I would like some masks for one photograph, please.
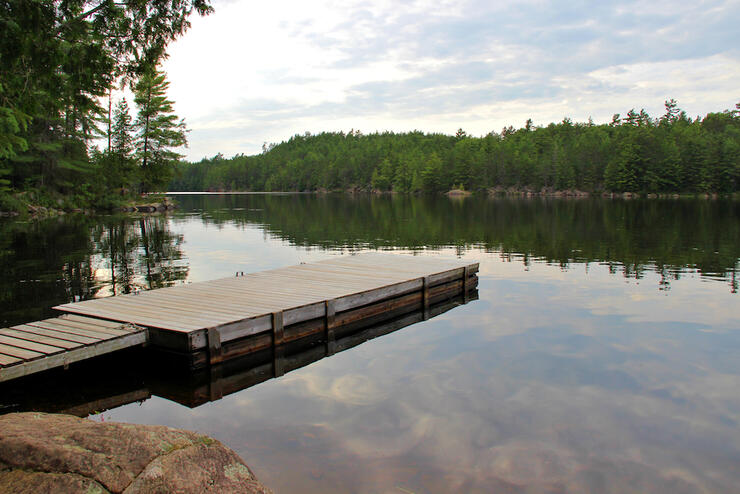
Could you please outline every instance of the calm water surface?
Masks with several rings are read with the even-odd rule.
[[[480,262],[479,300],[211,402],[190,408],[156,395],[94,415],[92,419],[166,425],[196,430],[217,438],[241,454],[261,480],[278,492],[603,492],[740,493],[740,302],[737,275],[740,257],[740,203],[713,201],[510,200],[286,195],[179,195],[182,208],[169,217],[73,217],[36,223],[0,222],[0,323],[7,325],[47,317],[51,306],[61,302],[210,279],[373,249],[428,256],[447,256]]]

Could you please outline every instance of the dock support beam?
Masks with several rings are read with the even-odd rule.
[[[429,320],[430,295],[430,277],[428,276],[423,277],[422,292],[422,306],[423,320]]]
[[[463,294],[463,300],[466,305],[469,301],[469,296],[470,282],[469,278],[471,269],[470,266],[465,266],[463,270],[463,280],[462,284]]]
[[[276,346],[284,344],[284,335],[283,312],[281,311],[272,313],[273,340],[273,344]]]
[[[272,313],[273,341],[273,362],[274,376],[279,377],[285,374],[284,365],[284,350],[282,346],[284,342],[284,324],[283,311]]]
[[[209,358],[209,364],[213,365],[222,361],[223,360],[222,347],[221,343],[220,334],[217,328],[212,327],[207,329],[208,350]]]
[[[334,300],[327,300],[325,303],[325,307],[326,351],[327,355],[333,355],[335,352],[335,334],[334,332],[336,312]]]

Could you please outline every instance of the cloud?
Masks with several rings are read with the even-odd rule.
[[[227,155],[259,152],[262,142],[278,142],[297,133],[360,128],[363,132],[417,129],[452,133],[460,126],[477,136],[510,124],[520,126],[528,117],[543,125],[566,117],[607,121],[613,113],[644,107],[653,113],[662,111],[662,100],[672,97],[691,115],[730,108],[738,98],[735,82],[740,71],[740,36],[736,28],[740,15],[740,1],[676,2],[552,2],[532,1],[505,3],[472,0],[459,2],[394,2],[357,0],[348,2],[324,1],[306,3],[283,1],[265,3],[215,2],[216,14],[193,20],[192,30],[170,48],[171,56],[166,65],[177,110],[191,126],[189,157],[194,159],[222,152]]]

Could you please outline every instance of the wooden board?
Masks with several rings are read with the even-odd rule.
[[[0,382],[9,380],[56,367],[65,366],[71,363],[125,348],[147,343],[147,329],[126,324],[95,320],[85,317],[76,316],[72,318],[64,317],[56,318],[0,329]]]

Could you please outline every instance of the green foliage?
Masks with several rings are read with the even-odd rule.
[[[166,94],[169,84],[164,73],[157,70],[153,70],[144,74],[134,87],[135,103],[138,109],[138,117],[135,123],[136,135],[136,155],[141,164],[141,188],[143,192],[163,190],[170,182],[174,175],[174,168],[181,156],[173,149],[187,145],[185,123],[174,114],[173,102],[167,98]]]
[[[7,212],[14,212],[21,213],[25,211],[26,205],[16,197],[10,194],[6,191],[0,190],[0,211]]]
[[[101,167],[110,190],[119,190],[123,195],[128,190],[133,190],[138,184],[138,168],[134,153],[134,128],[127,101],[124,97],[117,103],[111,127],[111,148],[102,156]]]
[[[395,174],[394,167],[386,157],[378,167],[374,169],[371,180],[371,184],[373,188],[383,191],[391,190],[390,189]]]
[[[388,132],[363,135],[354,132],[296,136],[285,142],[264,148],[264,152],[255,156],[216,157],[182,165],[182,172],[170,185],[170,190],[305,190],[358,188],[368,190],[407,192],[445,192],[455,185],[474,191],[496,188],[542,189],[653,193],[681,192],[690,193],[733,193],[740,187],[740,110],[710,113],[702,120],[691,121],[672,99],[666,102],[666,114],[656,122],[644,111],[630,110],[624,120],[617,113],[610,124],[575,123],[568,119],[542,127],[535,127],[530,119],[523,129],[504,128],[500,134],[493,132],[480,138],[472,137],[461,129],[453,136],[415,132],[397,134]]]
[[[150,70],[164,57],[167,44],[182,34],[189,26],[188,17],[194,12],[204,15],[212,11],[208,0],[134,0],[123,2],[108,0],[7,0],[0,3],[0,162],[0,189],[17,191],[43,189],[48,196],[81,194],[78,190],[81,184],[93,184],[95,189],[100,188],[94,176],[99,170],[98,155],[91,161],[90,148],[91,141],[101,135],[100,125],[107,120],[99,102],[118,83],[131,83]]]

